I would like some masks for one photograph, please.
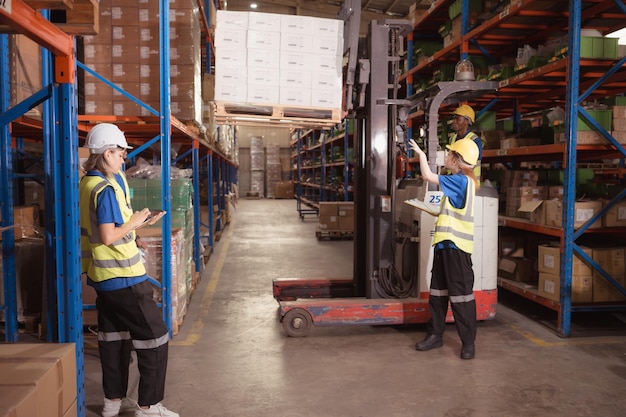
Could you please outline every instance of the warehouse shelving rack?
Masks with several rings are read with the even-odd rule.
[[[334,127],[328,130],[310,129],[298,129],[293,132],[292,139],[290,143],[293,151],[291,157],[293,178],[296,188],[297,209],[302,220],[307,215],[317,215],[319,210],[319,203],[326,201],[352,201],[351,167],[353,163],[351,154],[349,150],[353,143],[353,136],[351,132],[349,119],[345,119],[341,124],[341,128]],[[341,155],[334,153],[333,147],[341,146]],[[341,168],[342,175],[340,180],[335,172]]]
[[[5,338],[7,342],[18,342],[17,302],[13,201],[14,192],[13,183],[21,174],[15,172],[12,155],[12,140],[19,148],[25,139],[43,143],[46,212],[45,233],[45,253],[48,308],[46,315],[47,331],[46,338],[49,342],[74,343],[76,347],[78,417],[85,414],[83,330],[78,197],[78,153],[79,139],[84,137],[93,123],[105,121],[120,124],[130,143],[138,146],[128,157],[132,158],[155,143],[161,143],[161,161],[170,161],[171,142],[178,139],[189,146],[180,158],[191,154],[194,177],[195,245],[196,269],[200,268],[198,247],[199,231],[198,215],[199,199],[197,167],[200,161],[200,144],[206,147],[207,170],[209,185],[216,175],[222,185],[217,196],[222,197],[232,182],[236,182],[236,165],[227,157],[205,143],[185,125],[171,116],[169,100],[169,48],[161,48],[160,97],[161,108],[157,111],[141,103],[156,116],[150,118],[78,116],[75,78],[78,65],[75,56],[75,38],[48,21],[49,14],[47,10],[36,11],[22,0],[0,3],[0,22],[27,36],[42,46],[42,89],[11,108],[8,45],[8,35],[0,34],[0,152],[0,179],[6,186],[0,194],[0,205],[3,259],[3,276],[5,305],[1,306],[5,313]],[[171,274],[170,257],[163,257],[163,316],[171,332],[171,305],[168,291]],[[161,45],[169,45],[169,7],[168,0],[160,0],[159,31]],[[162,208],[169,212],[170,178],[170,164],[162,165]],[[25,113],[41,104],[43,108],[41,121],[28,117]],[[171,229],[170,218],[166,215],[162,222],[163,235],[167,235]],[[169,239],[163,239],[163,253],[171,251]],[[213,248],[213,235],[209,232],[209,245]],[[209,207],[213,207],[212,195],[209,191]],[[223,207],[224,199],[217,203]],[[208,212],[212,223],[212,210]]]
[[[626,150],[582,108],[582,101],[626,93],[626,58],[614,60],[581,58],[580,48],[568,49],[568,56],[498,81],[498,94],[487,94],[471,99],[471,105],[496,111],[499,117],[512,118],[518,125],[522,114],[549,109],[560,103],[566,111],[565,143],[503,150],[483,150],[483,163],[498,162],[515,164],[524,161],[559,161],[564,168],[563,228],[552,228],[531,224],[520,219],[500,217],[500,225],[559,238],[562,250],[560,262],[560,293],[558,302],[547,299],[508,280],[499,279],[500,286],[556,311],[558,315],[557,331],[560,335],[569,336],[571,332],[571,316],[573,312],[617,310],[626,309],[626,303],[614,303],[583,305],[572,304],[571,295],[573,255],[579,256],[625,296],[626,290],[620,284],[579,248],[577,241],[583,234],[600,233],[623,233],[624,229],[606,230],[589,230],[588,227],[605,214],[608,209],[626,196],[624,189],[608,203],[606,207],[576,231],[573,218],[575,201],[576,167],[578,162],[609,158],[625,159]],[[568,45],[580,45],[582,25],[601,30],[604,35],[625,27],[626,5],[618,0],[568,1],[515,0],[498,4],[499,10],[470,27],[468,18],[469,0],[461,0],[461,36],[457,40],[446,45],[427,59],[413,65],[411,54],[407,58],[407,70],[403,77],[407,80],[407,91],[411,92],[413,78],[430,76],[442,63],[453,64],[461,58],[474,54],[485,56],[495,63],[505,53],[526,43],[537,43],[560,31],[566,30]],[[448,8],[453,1],[439,0],[432,4],[429,11],[415,21],[413,37],[409,37],[408,44],[411,49],[414,37],[435,34],[448,17]],[[606,139],[606,145],[577,145],[577,127],[579,118],[583,119]],[[409,116],[410,123],[419,121],[423,115],[418,110]],[[611,172],[624,180],[624,170],[619,168]]]

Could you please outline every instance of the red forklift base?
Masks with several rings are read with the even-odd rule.
[[[394,325],[426,323],[430,318],[428,303],[428,292],[421,293],[419,298],[391,299],[371,299],[351,296],[353,283],[352,279],[293,279],[273,280],[274,297],[279,301],[281,322],[286,333],[293,337],[302,337],[307,335],[312,325],[319,326],[376,325]],[[474,291],[477,305],[477,319],[481,321],[495,318],[497,302],[497,290]],[[451,310],[448,310],[447,321],[454,322]]]

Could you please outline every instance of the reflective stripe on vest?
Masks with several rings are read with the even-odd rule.
[[[453,207],[448,198],[445,195],[442,203],[442,210],[437,219],[433,241],[433,245],[446,240],[452,241],[460,250],[471,254],[473,250],[474,221],[473,217],[474,205],[475,185],[473,180],[468,177],[465,201],[464,207],[460,209]]]
[[[141,259],[139,251],[135,242],[135,232],[133,231],[109,246],[102,244],[98,231],[97,216],[97,202],[99,193],[108,186],[112,187],[116,195],[117,201],[121,202],[120,209],[124,223],[129,221],[133,213],[129,197],[116,181],[110,181],[98,176],[86,176],[81,179],[80,185],[81,211],[81,241],[82,267],[91,279],[98,282],[117,277],[132,277],[144,275],[146,271]],[[125,177],[121,174],[126,190],[130,191]]]

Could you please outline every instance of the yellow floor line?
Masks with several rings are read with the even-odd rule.
[[[510,325],[511,328],[526,339],[539,346],[546,347],[573,346],[607,344],[624,343],[626,342],[626,338],[622,337],[597,337],[581,339],[568,339],[563,341],[551,342],[544,340],[528,331],[523,330],[516,326]]]
[[[206,289],[203,295],[201,303],[201,308],[198,316],[194,322],[188,336],[183,340],[174,340],[170,341],[170,345],[183,346],[190,346],[195,344],[200,339],[204,325],[204,320],[208,314],[208,311],[218,283],[220,278],[221,272],[228,250],[228,248],[234,228],[234,220],[231,220],[227,236],[224,236],[224,246],[221,248],[220,255],[212,272]]]

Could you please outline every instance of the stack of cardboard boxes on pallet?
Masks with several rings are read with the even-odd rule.
[[[354,233],[354,202],[319,202],[319,223],[318,227],[320,232],[337,233],[342,233],[346,234],[350,233]]]
[[[277,105],[298,107],[341,108],[343,36],[343,21],[331,19],[252,12],[241,12],[217,10],[215,42],[216,50],[215,100],[221,102]]]
[[[159,82],[161,49],[159,43],[159,1],[140,0],[134,3],[121,0],[102,0],[99,5],[100,30],[98,34],[84,37],[84,64],[101,76],[114,83],[130,94],[158,111],[160,107],[160,94],[161,86]],[[202,121],[201,36],[198,11],[195,0],[172,0],[170,4],[170,101],[172,115],[180,120]],[[138,105],[93,76],[86,74],[81,92],[83,93],[82,112],[87,115],[154,116],[150,111]]]

